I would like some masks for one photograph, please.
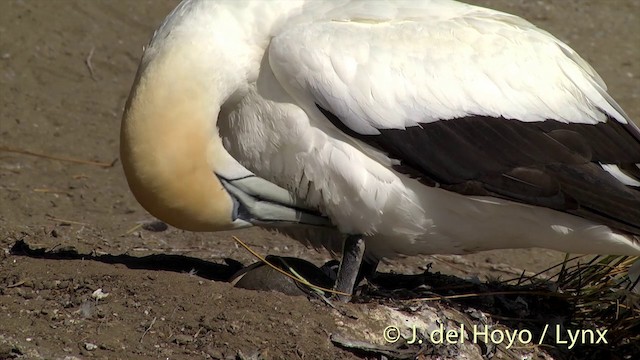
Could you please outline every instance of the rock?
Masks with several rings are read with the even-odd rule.
[[[173,342],[177,343],[179,345],[185,345],[190,343],[193,342],[193,337],[189,335],[183,334],[179,334],[174,337]]]
[[[165,223],[161,221],[151,221],[153,222],[143,223],[142,228],[148,231],[155,232],[160,232],[165,231],[168,229],[168,225]]]
[[[205,350],[205,353],[214,359],[224,359],[227,357],[225,353],[221,350],[210,346]]]
[[[236,287],[253,290],[268,291],[275,291],[294,296],[303,296],[313,291],[308,287],[285,276],[271,267],[261,262],[257,262],[239,271],[232,276],[230,283]],[[326,288],[332,288],[332,281],[323,271],[313,264],[305,260],[291,257],[268,256],[267,261],[287,272],[291,272],[290,267],[298,274],[311,283]]]

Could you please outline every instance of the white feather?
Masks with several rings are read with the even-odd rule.
[[[626,185],[631,186],[640,186],[640,181],[637,180],[624,173],[617,165],[613,164],[599,164],[603,169],[612,175],[621,182]]]
[[[493,198],[469,197],[424,185],[392,170],[389,157],[334,128],[314,105],[327,106],[352,129],[363,134],[379,134],[378,129],[415,127],[420,122],[430,122],[472,115],[485,115],[529,122],[551,119],[597,125],[609,116],[624,124],[628,118],[606,93],[606,87],[594,70],[564,43],[516,16],[446,0],[402,1],[298,1],[216,2],[187,0],[172,15],[173,26],[159,31],[155,37],[179,38],[180,28],[201,30],[217,47],[200,50],[210,58],[211,73],[232,73],[215,79],[229,84],[218,120],[219,132],[229,153],[250,171],[285,188],[327,214],[343,233],[367,234],[367,248],[375,257],[424,253],[462,253],[497,248],[544,247],[573,252],[640,254],[640,242],[583,218],[540,207],[535,207]]]

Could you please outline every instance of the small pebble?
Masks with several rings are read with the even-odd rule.
[[[88,343],[88,342],[84,344],[84,348],[88,351],[92,351],[98,348],[98,346],[92,343]]]
[[[185,345],[192,342],[193,341],[193,337],[189,335],[181,334],[174,336],[174,342],[178,344],[179,345]]]
[[[225,354],[222,350],[209,346],[205,351],[211,358],[216,359],[223,359],[227,358]]]

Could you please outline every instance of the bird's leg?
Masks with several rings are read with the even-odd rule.
[[[361,235],[348,235],[344,244],[342,258],[339,268],[334,290],[348,294],[352,294],[356,283],[362,262],[365,250],[365,242]],[[335,299],[339,301],[346,302],[350,301],[351,295],[346,295],[336,294]]]

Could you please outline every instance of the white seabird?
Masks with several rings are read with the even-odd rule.
[[[212,231],[242,228],[255,225],[281,228],[299,240],[337,250],[345,243],[345,253],[336,288],[350,293],[365,245],[368,262],[398,254],[459,254],[499,248],[541,247],[576,253],[640,255],[640,130],[606,92],[606,86],[596,72],[566,44],[517,16],[448,0],[398,1],[211,1],[185,0],[166,18],[145,50],[122,120],[121,157],[127,179],[134,196],[150,213],[176,227],[194,231]]]

